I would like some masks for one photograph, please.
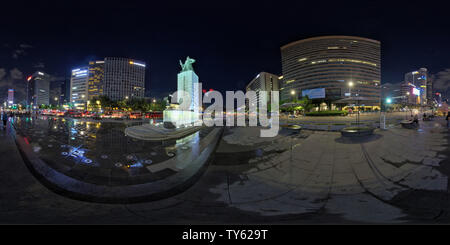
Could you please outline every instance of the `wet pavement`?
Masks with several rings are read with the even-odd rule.
[[[36,118],[28,117],[18,117],[13,120],[14,126],[19,137],[23,137],[26,143],[29,144],[35,154],[52,168],[70,177],[90,183],[109,186],[145,183],[163,179],[177,173],[167,168],[157,172],[151,172],[148,167],[157,165],[174,157],[179,153],[190,149],[190,143],[202,140],[212,129],[208,128],[181,139],[161,142],[151,142],[134,139],[124,135],[124,129],[129,125],[119,122],[97,122],[66,118],[40,116]]]
[[[10,135],[1,131],[0,140],[1,147],[11,153],[11,162],[6,165],[4,160],[0,166],[2,183],[8,188],[0,188],[1,201],[0,216],[3,223],[145,223],[149,224],[238,223],[435,223],[450,223],[450,201],[448,178],[450,171],[448,140],[449,135],[442,118],[438,118],[434,121],[422,122],[418,130],[403,129],[398,124],[386,130],[376,130],[374,136],[356,141],[342,138],[338,132],[329,132],[302,130],[298,135],[285,132],[274,138],[260,139],[258,128],[227,128],[209,166],[203,174],[190,188],[173,196],[156,201],[131,204],[102,204],[73,200],[54,193],[34,179],[21,161]],[[87,144],[86,157],[100,163],[99,157],[105,153],[96,151],[100,148],[98,143]],[[117,161],[125,161],[132,150],[123,146],[117,155],[112,154]],[[164,156],[165,150],[153,150],[151,145],[143,145]],[[35,131],[34,142],[39,141],[41,133]],[[75,129],[83,131],[86,126],[76,125]],[[106,126],[107,131],[114,131],[115,126]],[[88,142],[88,138],[80,137],[80,142]],[[144,156],[154,160],[148,154],[143,152]],[[103,165],[113,169],[113,164]]]

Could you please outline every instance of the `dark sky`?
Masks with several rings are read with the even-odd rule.
[[[280,46],[295,40],[321,35],[356,35],[381,41],[382,53],[382,82],[399,83],[406,72],[425,67],[435,74],[450,67],[450,20],[445,2],[421,1],[312,1],[195,1],[191,0],[181,1],[80,1],[64,1],[2,2],[0,10],[0,66],[8,73],[15,67],[26,76],[38,69],[59,77],[68,76],[72,67],[87,64],[88,60],[109,56],[128,57],[142,60],[147,63],[146,85],[152,96],[160,96],[176,88],[176,74],[180,69],[178,60],[189,56],[197,60],[194,67],[204,87],[222,91],[242,89],[259,71],[281,74]]]

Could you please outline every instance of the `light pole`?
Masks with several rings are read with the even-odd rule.
[[[349,89],[349,97],[351,97],[351,88],[352,88],[354,84],[353,85],[353,81],[349,81],[348,83]]]
[[[290,92],[292,96],[292,103],[294,103],[295,94],[296,94],[295,90],[291,90]],[[289,122],[289,115],[288,117],[288,124]],[[295,113],[293,112],[292,112],[293,114]]]

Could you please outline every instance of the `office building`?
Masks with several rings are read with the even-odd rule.
[[[320,36],[296,41],[285,45],[281,47],[282,66],[282,81],[280,81],[280,92],[281,100],[289,99],[292,95],[301,96],[307,95],[312,99],[321,100],[330,102],[332,108],[334,102],[350,96],[354,97],[357,96],[367,98],[367,101],[360,102],[368,106],[379,106],[380,96],[380,81],[381,77],[380,50],[380,42],[372,39],[350,36]]]
[[[104,65],[105,61],[104,60],[101,60],[97,61],[93,61],[89,62],[89,70],[88,89],[88,93],[89,99],[103,95],[104,73]]]
[[[62,82],[60,81],[54,81],[50,82],[50,96],[49,101],[50,99],[50,105],[57,106],[61,105],[63,102],[64,96],[64,92],[62,89]]]
[[[107,57],[104,61],[103,93],[103,94],[114,100],[119,100],[137,98],[144,98],[145,86],[145,70],[146,64],[141,61],[124,58]]]
[[[404,78],[404,82],[413,85],[415,89],[414,91],[414,95],[418,95],[414,98],[418,100],[414,103],[416,104],[425,105],[427,104],[427,84],[428,78],[427,69],[425,68],[420,68],[419,70],[406,73]]]
[[[271,104],[271,95],[270,91],[279,91],[279,76],[277,75],[265,72],[260,72],[246,87],[246,92],[251,91],[255,91],[256,93],[256,98],[248,101],[248,105],[252,104],[256,106],[257,105],[259,105],[261,98],[261,94],[265,92],[267,100],[267,104]]]
[[[12,106],[14,103],[14,89],[8,89],[8,98],[7,102],[8,106]]]
[[[145,70],[146,64],[141,61],[125,58],[106,57],[104,60],[98,60],[89,62],[89,66],[85,69],[88,69],[86,98],[91,99],[103,95],[108,97],[112,100],[120,100],[136,98],[145,98]]]
[[[87,105],[88,97],[88,67],[81,67],[79,68],[73,69],[71,74],[70,91],[70,101],[72,106],[77,109],[85,109]]]
[[[381,99],[385,101],[389,98],[392,104],[402,104],[404,100],[403,93],[402,95],[401,83],[385,83],[381,85]]]
[[[37,71],[32,75],[27,77],[27,109],[37,109],[43,105],[49,105],[50,87],[50,75],[43,72]]]

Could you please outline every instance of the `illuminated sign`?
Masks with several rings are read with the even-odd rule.
[[[30,81],[32,78],[32,76],[28,76],[27,79],[27,81]]]
[[[132,61],[129,61],[129,64],[135,65],[143,67],[145,67],[145,64],[140,63]]]
[[[318,88],[316,89],[312,89],[302,90],[302,97],[308,96],[309,99],[324,98],[325,98],[325,88]]]
[[[413,88],[413,94],[419,96],[420,96],[420,90],[415,88]]]
[[[86,69],[83,70],[79,69],[76,69],[72,70],[72,76],[79,77],[84,77],[88,75],[88,70]]]

